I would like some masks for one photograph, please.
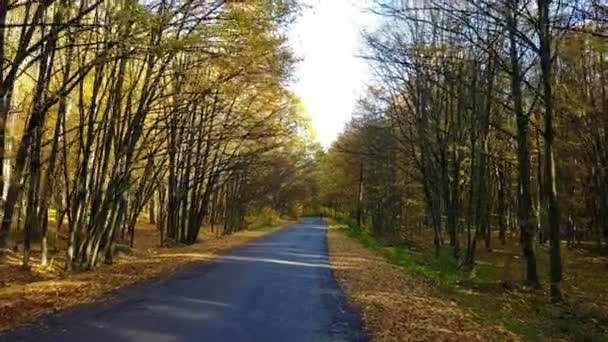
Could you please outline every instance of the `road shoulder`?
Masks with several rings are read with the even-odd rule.
[[[434,293],[433,289],[414,275],[408,273],[402,268],[389,263],[383,256],[367,248],[347,236],[335,225],[330,225],[328,232],[328,242],[331,265],[337,280],[344,291],[349,301],[360,313],[367,333],[373,341],[428,341],[432,340],[469,341],[517,341],[517,337],[505,329],[482,320],[457,304]]]

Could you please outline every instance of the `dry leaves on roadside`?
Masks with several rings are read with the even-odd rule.
[[[518,337],[503,328],[488,322],[483,321],[452,301],[440,297],[427,285],[419,279],[397,266],[391,264],[380,255],[368,249],[334,229],[330,229],[328,235],[331,264],[337,279],[350,301],[361,313],[366,330],[373,341],[517,341]]]

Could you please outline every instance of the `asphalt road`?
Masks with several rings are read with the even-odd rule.
[[[328,264],[326,228],[320,219],[306,219],[302,222],[260,239],[246,246],[236,249],[213,262],[192,267],[168,278],[119,292],[116,299],[107,304],[80,308],[49,317],[35,325],[21,329],[0,337],[0,341],[40,341],[49,342],[144,341],[148,342],[173,341],[365,341],[358,314],[349,308]]]

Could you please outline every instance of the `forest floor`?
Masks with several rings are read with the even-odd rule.
[[[104,265],[92,271],[76,273],[64,272],[65,257],[61,253],[51,258],[50,266],[44,268],[40,266],[39,253],[33,252],[31,270],[24,270],[21,266],[21,253],[10,253],[0,256],[0,332],[31,322],[45,315],[70,308],[77,305],[93,303],[112,299],[111,293],[115,290],[170,274],[193,263],[211,260],[227,250],[246,244],[255,239],[280,229],[285,225],[270,228],[240,231],[229,235],[215,233],[203,228],[198,243],[190,246],[179,246],[168,248],[159,246],[159,233],[153,224],[139,224],[136,230],[137,234],[131,255],[122,255],[116,258],[113,265]]]
[[[571,249],[563,248],[565,303],[552,305],[548,299],[548,257],[546,247],[538,248],[538,264],[543,290],[535,291],[522,287],[523,260],[514,236],[503,247],[497,240],[492,251],[486,251],[482,242],[478,243],[477,264],[473,272],[463,272],[452,257],[450,249],[446,247],[439,257],[435,257],[429,241],[410,241],[407,246],[389,246],[373,238],[366,232],[343,225],[333,224],[329,237],[332,264],[350,264],[346,271],[337,270],[338,277],[352,300],[363,312],[365,322],[371,334],[381,341],[399,340],[393,331],[426,331],[426,326],[432,327],[428,332],[437,334],[437,339],[471,340],[482,336],[484,340],[508,339],[514,335],[502,335],[507,330],[528,341],[561,340],[608,341],[608,258],[591,252],[587,248]],[[478,334],[473,336],[461,335],[463,326]]]
[[[330,225],[328,237],[330,260],[337,279],[350,301],[360,312],[367,332],[373,341],[518,341],[518,336],[495,324],[489,324],[455,302],[439,295],[424,281],[388,261],[380,254],[351,239],[335,225]]]

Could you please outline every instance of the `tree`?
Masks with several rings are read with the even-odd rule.
[[[606,106],[605,21],[601,18],[604,8],[596,2],[506,1],[407,1],[399,3],[377,0],[371,8],[384,22],[376,31],[363,33],[367,48],[365,56],[377,75],[351,125],[327,154],[326,160],[333,164],[323,172],[339,170],[337,175],[323,175],[322,184],[335,189],[326,193],[325,205],[336,207],[338,197],[346,197],[351,204],[357,198],[358,158],[363,159],[364,171],[372,180],[363,179],[363,192],[374,203],[380,203],[387,193],[373,197],[387,178],[398,193],[391,203],[424,203],[424,210],[418,211],[417,226],[428,227],[436,254],[443,248],[443,233],[447,231],[453,255],[464,270],[474,268],[478,240],[484,239],[487,252],[492,250],[493,226],[498,225],[498,240],[506,245],[513,226],[519,225],[519,241],[525,260],[524,283],[534,289],[541,286],[537,263],[538,243],[550,236],[550,288],[552,301],[561,301],[562,262],[560,253],[562,234],[566,233],[570,243],[586,234],[594,237],[599,248],[606,237],[606,216],[602,208],[608,207],[605,192],[605,119],[602,112]],[[377,237],[383,236],[373,225],[374,217],[396,216],[390,205],[372,206],[364,211],[361,221]],[[390,222],[398,231],[388,240],[399,241],[413,229]],[[408,192],[413,186],[421,191]]]
[[[285,44],[282,28],[290,22],[298,9],[293,1],[251,1],[246,3],[200,0],[184,2],[82,1],[59,0],[55,1],[2,2],[0,6],[0,98],[0,164],[9,159],[4,147],[8,116],[14,118],[16,129],[10,129],[17,146],[9,179],[0,181],[8,187],[0,233],[0,247],[19,241],[15,217],[18,210],[25,206],[24,266],[28,266],[30,247],[40,239],[43,265],[48,261],[47,237],[49,217],[54,216],[58,227],[68,220],[67,269],[86,270],[113,259],[115,244],[127,242],[133,246],[139,217],[146,207],[158,208],[161,245],[168,239],[178,243],[194,244],[213,211],[213,220],[220,219],[232,230],[241,229],[253,199],[241,195],[249,185],[249,174],[255,174],[262,165],[259,161],[275,153],[279,157],[299,155],[285,150],[285,146],[308,130],[295,114],[295,100],[285,86],[296,60]]]

